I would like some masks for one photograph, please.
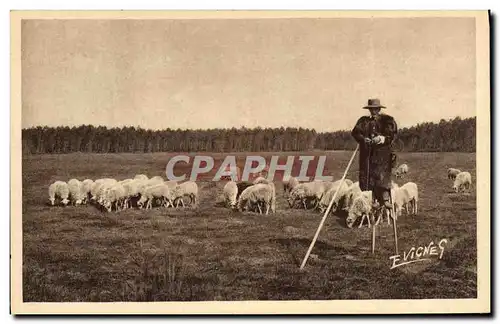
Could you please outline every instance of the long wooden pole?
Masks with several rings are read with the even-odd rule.
[[[317,239],[326,219],[330,211],[334,201],[337,195],[339,190],[342,186],[344,182],[345,178],[350,167],[359,148],[359,144],[358,144],[346,168],[341,180],[340,184],[331,200],[327,209],[324,214],[317,230],[314,237],[304,258],[300,267],[301,271],[304,267],[308,259]]]

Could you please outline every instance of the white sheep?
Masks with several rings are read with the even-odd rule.
[[[126,197],[126,191],[123,185],[119,183],[114,183],[105,193],[103,196],[102,201],[102,205],[110,212],[114,206],[117,211],[120,209],[120,206],[123,206],[123,201]]]
[[[452,168],[448,168],[447,174],[449,179],[455,180],[458,174],[462,172],[460,169]]]
[[[193,181],[187,181],[177,185],[170,191],[172,204],[175,204],[175,208],[179,206],[179,200],[183,207],[185,206],[183,199],[184,196],[188,196],[190,198],[192,205],[196,205],[198,194],[198,185]]]
[[[472,184],[471,174],[470,173],[466,171],[461,171],[456,177],[453,184],[453,189],[456,193],[461,192],[465,192],[465,190],[470,191],[470,188]]]
[[[95,201],[99,197],[97,197],[99,192],[101,188],[104,183],[114,183],[118,182],[114,179],[110,178],[103,178],[101,179],[97,179],[93,184],[91,188],[91,200]]]
[[[347,212],[352,205],[353,201],[356,196],[361,194],[362,192],[359,185],[359,182],[354,182],[356,183],[351,184],[347,190],[347,191],[344,196],[344,202],[342,206],[342,209]]]
[[[396,218],[400,216],[401,216],[403,208],[405,208],[405,209],[408,214],[408,205],[410,201],[410,197],[408,191],[404,188],[401,187],[397,188],[391,189],[391,194],[394,206],[394,210],[395,212]]]
[[[345,202],[346,198],[346,194],[349,192],[350,186],[346,183],[344,178],[344,181],[340,180],[334,182],[330,184],[332,185],[325,188],[329,191],[326,191],[323,195],[319,203],[319,209],[322,214],[328,207],[336,192],[335,199],[333,203],[331,208],[331,212],[335,212],[340,206],[342,208],[344,204],[341,202]],[[342,181],[342,186],[340,185]]]
[[[67,205],[69,202],[69,190],[68,185],[66,182],[62,181],[56,181],[50,185],[48,190],[49,192],[49,200],[51,204],[51,205],[55,205],[55,202],[56,198],[60,198],[63,205]]]
[[[237,198],[238,188],[236,182],[232,181],[228,181],[225,185],[223,189],[223,194],[224,200],[226,207],[233,208],[236,206],[237,202]]]
[[[86,180],[82,181],[83,185],[83,187],[85,194],[85,204],[87,201],[90,197],[91,191],[91,189],[94,183],[94,181],[90,179],[84,179]]]
[[[85,190],[84,189],[83,183],[77,179],[72,179],[68,181],[69,196],[71,200],[72,203],[76,206],[83,204],[85,200],[86,194]]]
[[[306,200],[313,200],[315,203],[315,208],[317,207],[324,193],[325,187],[323,181],[311,181],[313,182],[301,183],[294,188],[290,193],[288,200],[290,207],[293,207],[297,199],[301,201],[305,209],[307,209]]]
[[[146,209],[151,209],[155,199],[160,199],[162,203],[162,206],[167,207],[172,203],[171,199],[170,188],[164,183],[161,183],[146,187],[141,191],[141,196],[138,202],[139,209],[143,207],[144,203],[146,203]]]
[[[361,227],[365,218],[366,218],[368,223],[368,227],[371,227],[370,219],[372,211],[372,191],[364,191],[360,194],[357,194],[354,198],[352,205],[349,209],[348,215],[346,219],[346,223],[347,227],[352,228],[353,225],[358,218],[361,217],[360,223],[358,227]]]
[[[270,209],[272,213],[275,213],[275,203],[276,199],[275,194],[275,186],[272,182],[268,184],[261,183],[247,187],[240,195],[238,201],[237,208],[240,212],[248,208],[253,208],[254,205],[256,205],[261,215],[263,213],[262,208],[265,208],[265,214],[267,215]]]
[[[398,178],[402,178],[403,176],[403,175],[407,174],[409,169],[407,164],[401,164],[397,169],[395,173],[397,179]]]
[[[408,202],[407,206],[409,209],[409,212],[407,208],[407,213],[410,214],[417,215],[418,211],[418,205],[419,199],[418,186],[416,183],[412,182],[408,182],[406,183],[400,187],[406,190],[408,195]]]
[[[114,179],[106,179],[106,180],[100,183],[99,184],[97,188],[95,199],[98,203],[102,205],[105,192],[116,184],[118,184],[118,181]]]
[[[123,209],[130,208],[130,200],[131,198],[135,198],[139,196],[147,180],[135,179],[131,180],[133,181],[124,182],[123,186],[126,192],[126,196],[123,202]]]
[[[284,181],[283,182],[283,186],[284,194],[285,198],[299,183],[299,181],[294,177],[290,177],[288,180]]]

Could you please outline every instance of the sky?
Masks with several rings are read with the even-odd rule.
[[[166,20],[25,20],[22,24],[22,128],[34,126],[69,126],[85,124],[102,125],[110,127],[133,126],[149,129],[252,127],[300,127],[328,131],[352,128],[358,118],[369,111],[362,109],[368,98],[379,98],[387,108],[384,112],[394,117],[400,128],[428,121],[476,115],[475,18],[422,18],[335,18]]]

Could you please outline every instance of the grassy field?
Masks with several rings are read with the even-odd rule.
[[[25,302],[66,302],[230,300],[370,299],[476,298],[476,202],[475,185],[471,194],[456,194],[451,191],[452,182],[446,177],[446,169],[451,166],[470,171],[475,184],[475,154],[449,153],[399,153],[400,162],[407,162],[410,168],[409,175],[398,183],[413,181],[419,185],[420,203],[418,216],[404,215],[398,219],[399,250],[401,254],[411,248],[436,243],[444,237],[449,241],[442,259],[402,266],[391,270],[390,256],[394,254],[392,226],[380,226],[376,254],[371,254],[371,230],[366,227],[347,229],[343,217],[335,215],[328,218],[303,272],[298,269],[322,216],[317,212],[289,208],[283,195],[281,182],[277,182],[278,197],[276,214],[267,216],[250,213],[239,213],[214,205],[225,183],[200,180],[200,202],[197,208],[178,209],[128,210],[117,213],[103,213],[93,206],[47,207],[47,188],[52,181],[59,180],[111,177],[121,180],[141,173],[165,176],[165,166],[171,154],[84,154],[31,156],[23,158],[23,298]],[[309,155],[327,155],[325,174],[340,178],[352,152],[314,152]],[[347,177],[357,180],[357,159]],[[222,155],[213,154],[217,161],[223,159]]]

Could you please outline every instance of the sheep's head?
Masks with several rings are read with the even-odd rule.
[[[82,204],[82,199],[78,199],[75,201],[75,205],[77,206]]]
[[[363,215],[358,215],[356,212],[351,210],[351,212],[350,210],[346,219],[346,224],[348,228],[352,228],[357,219]]]
[[[62,198],[62,203],[63,205],[67,205],[69,202],[70,201],[66,198],[64,198],[63,200]]]
[[[457,186],[459,185],[455,183],[452,188],[457,194],[458,192],[459,186]]]
[[[49,201],[52,206],[54,206],[55,202],[55,198],[49,198]]]

